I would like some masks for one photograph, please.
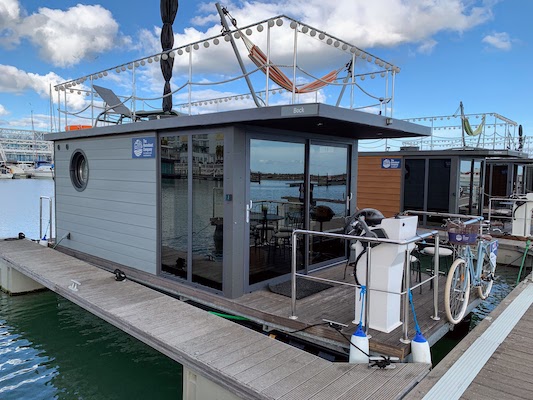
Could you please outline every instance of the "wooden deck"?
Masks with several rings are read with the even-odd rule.
[[[294,336],[347,355],[348,342],[335,330],[326,325],[316,325],[326,319],[350,325],[341,332],[349,336],[355,331],[356,327],[353,323],[355,298],[353,288],[339,285],[297,301],[297,320],[290,319],[290,298],[271,292],[267,289],[255,291],[236,299],[228,299],[205,290],[200,290],[175,280],[149,274],[82,254],[72,253],[62,249],[70,254],[111,271],[118,267],[122,269],[130,279],[135,280],[183,299],[189,299],[213,309],[245,317],[263,327],[265,331],[277,331],[290,334],[295,331],[299,331]],[[421,330],[432,346],[449,331],[451,326],[447,321],[444,311],[443,298],[445,276],[439,279],[439,320],[432,319],[433,311],[433,292],[428,283],[423,286],[421,294],[419,288],[413,291],[414,304]],[[400,342],[403,326],[388,334],[371,330],[370,352],[406,359],[410,353],[410,345]],[[344,273],[345,263],[320,271],[316,275],[325,278],[342,281]],[[479,304],[474,290],[470,297],[469,311]],[[415,337],[412,314],[409,320],[409,338]],[[349,269],[345,281],[354,283]],[[432,259],[428,258],[423,264],[428,267]],[[417,275],[413,273],[410,277],[414,283]],[[422,280],[429,276],[423,273]]]
[[[358,328],[353,322],[355,315],[355,297],[354,288],[338,285],[331,288],[297,301],[296,311],[297,321],[291,320],[290,298],[273,293],[267,289],[253,292],[234,300],[227,300],[236,305],[253,309],[249,314],[253,317],[258,313],[271,315],[275,317],[269,326],[288,332],[308,326],[306,330],[298,335],[318,343],[329,344],[333,348],[348,349],[347,342],[338,332],[326,325],[313,326],[320,323],[325,319],[348,325],[342,332],[349,336]],[[421,291],[416,288],[412,293],[418,320],[421,330],[432,345],[451,329],[444,312],[444,289],[445,277],[441,276],[439,280],[439,320],[431,319],[434,313],[433,300],[433,291],[428,283],[423,286]],[[370,329],[368,333],[372,336],[369,349],[373,352],[398,357],[402,360],[410,354],[410,344],[405,344],[400,341],[403,333],[403,325],[390,333],[385,333]],[[312,275],[332,280],[354,283],[349,269],[344,280],[344,263],[335,267],[329,268]],[[414,337],[415,331],[411,312],[408,323],[410,338]],[[469,308],[473,309],[479,302],[472,291],[471,302]],[[416,278],[415,272],[411,278],[414,285]],[[306,325],[294,327],[294,322]],[[429,277],[426,274],[422,274],[422,280]],[[268,325],[267,321],[262,322]]]
[[[531,399],[533,395],[533,352],[532,348],[533,338],[533,284],[531,275],[508,295],[492,313],[488,316],[439,363],[425,379],[406,397],[411,400],[430,399]]]
[[[426,364],[397,364],[395,369],[387,370],[372,369],[364,365],[355,365],[344,363],[333,363],[211,314],[177,299],[129,280],[117,282],[111,273],[86,262],[26,240],[0,241],[0,258],[17,270],[166,355],[238,396],[247,399],[390,399],[401,398],[429,372]],[[72,278],[81,283],[77,292],[69,289]]]

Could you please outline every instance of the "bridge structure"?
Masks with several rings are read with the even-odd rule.
[[[0,163],[13,162],[11,163],[21,162],[52,161],[53,157],[53,143],[44,139],[44,135],[49,132],[30,130],[0,128]]]

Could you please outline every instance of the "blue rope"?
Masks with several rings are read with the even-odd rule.
[[[409,287],[408,291],[409,295],[409,301],[411,305],[413,315],[414,319],[416,333],[418,334],[422,334],[417,319],[413,301],[411,289]]]
[[[364,299],[366,292],[366,287],[365,285],[361,285],[360,300],[362,304],[361,305],[361,310],[360,321],[358,327],[358,329],[362,329],[363,316],[364,308]]]

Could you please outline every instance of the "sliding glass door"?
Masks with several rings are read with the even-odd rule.
[[[195,283],[218,290],[222,290],[223,262],[223,200],[224,136],[220,134],[201,134],[197,135],[166,136],[160,139],[161,172],[161,275],[171,278],[176,278]]]
[[[290,240],[292,229],[304,228],[305,207],[304,209],[305,144],[281,141],[250,139],[249,212],[248,217],[249,225],[249,286],[290,273],[291,267],[291,244]]]
[[[248,283],[250,287],[265,281],[283,277],[290,273],[292,248],[291,237],[293,229],[300,229],[339,233],[343,233],[350,199],[348,186],[349,178],[349,146],[306,141],[296,142],[250,138],[249,171],[247,216],[249,237]],[[297,269],[314,269],[346,256],[346,246],[344,241],[310,235],[306,236],[298,235],[297,240]]]
[[[310,184],[309,209],[310,213],[309,224],[309,230],[334,233],[344,233],[345,223],[348,211],[349,197],[348,182],[348,146],[343,146],[317,143],[310,146],[309,162]],[[346,253],[345,241],[325,237],[315,236],[309,238],[309,246],[308,261],[309,269],[313,269],[327,262],[341,257],[345,257]]]

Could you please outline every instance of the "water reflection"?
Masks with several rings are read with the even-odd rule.
[[[431,350],[432,356],[432,361],[434,366],[440,362],[464,337],[467,333],[473,329],[500,304],[501,301],[514,289],[516,280],[518,273],[518,268],[498,265],[496,269],[496,276],[490,296],[477,307],[473,311],[468,317],[465,317],[464,323],[459,324],[455,330],[446,335],[433,346]]]
[[[8,296],[0,291],[0,308],[2,312],[0,319],[0,399],[70,399],[77,398],[90,399],[181,398],[182,388],[182,370],[180,365],[121,331],[52,292],[48,291],[20,296]]]

